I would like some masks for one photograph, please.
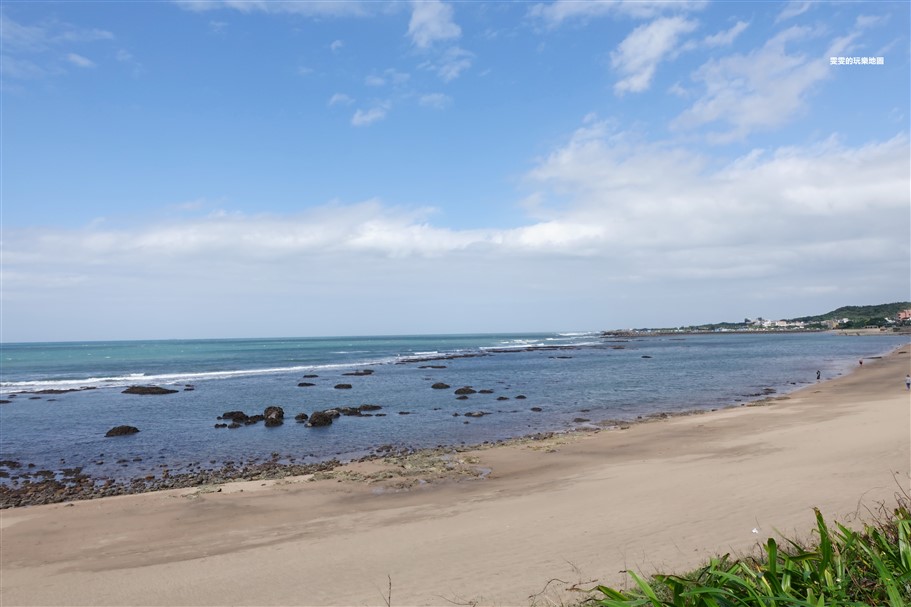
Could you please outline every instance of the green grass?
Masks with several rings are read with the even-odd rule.
[[[631,572],[636,587],[629,591],[621,591],[599,585],[584,605],[603,607],[649,606],[654,607],[905,607],[911,606],[911,516],[909,498],[903,494],[892,511],[882,507],[874,522],[858,532],[837,523],[832,527],[816,509],[816,537],[811,545],[786,539],[783,546],[770,537],[762,547],[761,556],[731,559],[729,555],[713,559],[704,567],[686,576],[656,575],[648,581]]]

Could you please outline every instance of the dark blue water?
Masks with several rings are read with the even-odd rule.
[[[908,340],[895,335],[843,336],[828,334],[720,334],[605,341],[593,333],[559,334],[110,342],[2,345],[0,395],[11,402],[0,406],[0,457],[51,469],[84,465],[86,473],[121,479],[154,472],[164,466],[176,471],[192,461],[213,467],[225,461],[267,460],[273,452],[300,462],[357,457],[383,444],[418,447],[479,443],[545,431],[560,431],[586,424],[575,419],[628,421],[653,413],[716,408],[754,400],[768,387],[781,394],[815,381],[817,369],[826,379],[848,371],[861,358],[885,354]],[[380,404],[385,417],[340,417],[328,428],[308,428],[292,419],[297,413],[362,404]],[[268,429],[262,423],[231,430],[214,428],[220,414],[231,409],[260,414],[270,404],[284,408],[286,424]],[[159,396],[128,395],[121,392],[129,385],[156,385],[178,389],[177,393]],[[139,427],[138,435],[105,439],[107,429],[124,424]],[[457,401],[452,390],[464,385],[494,390]],[[95,388],[56,395],[38,395],[40,389]],[[344,376],[347,371],[372,368],[372,376]],[[461,413],[487,411],[486,417],[466,419]],[[450,384],[450,390],[431,390],[434,381]],[[339,382],[352,384],[351,390],[334,389]],[[526,348],[555,346],[570,348],[561,350]],[[297,387],[302,380],[314,383],[313,387]],[[428,365],[446,365],[445,369],[419,368]]]

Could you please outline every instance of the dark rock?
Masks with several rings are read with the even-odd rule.
[[[229,425],[225,423],[217,423],[213,425],[216,428],[225,428]]]
[[[534,407],[530,408],[530,411],[537,412],[541,412],[542,410],[542,408],[538,407]]]
[[[118,426],[111,429],[104,435],[107,437],[111,437],[127,435],[134,434],[140,431],[138,428],[132,426],[122,425],[123,426]]]
[[[150,395],[160,395],[176,393],[178,390],[169,389],[156,386],[131,386],[121,392],[125,394]]]
[[[70,392],[74,392],[88,390],[93,390],[97,388],[93,387],[80,387],[82,388],[58,389],[48,389],[38,390],[33,393],[37,394],[58,395]]]
[[[332,408],[334,409],[329,409],[322,411],[334,419],[338,419],[341,415],[340,411],[338,409]]]
[[[463,394],[464,395],[457,396],[456,399],[459,400],[468,400],[468,396]]]
[[[253,425],[265,419],[266,418],[262,415],[257,414],[249,417],[243,422],[246,425]]]
[[[263,414],[265,421],[265,427],[275,427],[283,424],[284,412],[282,408],[277,406],[270,406],[265,409]]]
[[[308,420],[309,416],[305,413],[301,413],[295,416],[295,420],[300,423],[306,422]]]
[[[325,412],[321,411],[317,411],[312,414],[306,424],[309,427],[317,427],[328,426],[332,424],[333,417]]]
[[[375,370],[369,369],[365,369],[363,370],[359,370],[351,372],[347,372],[342,374],[344,376],[368,376],[373,374]]]
[[[401,415],[409,415],[412,413],[408,411],[399,411],[398,414]]]
[[[335,409],[340,415],[349,416],[354,416],[358,417],[363,415],[361,411],[358,407],[339,407]]]
[[[509,400],[509,397],[504,396],[500,396],[495,400],[502,401]]]
[[[477,392],[480,394],[492,394],[495,392],[491,389],[482,389]]]
[[[521,400],[528,398],[524,395],[520,395],[522,394],[515,396],[515,399],[520,400]]]
[[[319,376],[315,374],[307,374],[302,377],[305,379],[318,378]]]
[[[5,399],[0,399],[0,404],[8,404],[12,401]]]
[[[436,389],[447,389],[451,387],[447,384],[440,382],[436,383],[434,383],[431,387],[431,388]]]
[[[454,391],[456,395],[465,395],[474,394],[478,392],[469,386],[465,386]]]
[[[651,359],[652,357],[653,356],[646,355],[642,355],[641,358],[646,359]]]
[[[301,382],[296,385],[299,387],[308,387],[315,386],[316,384],[309,382]]]
[[[370,411],[374,411],[382,409],[382,407],[378,405],[372,404],[364,404],[358,407],[358,408],[361,412]]]
[[[467,412],[463,415],[466,417],[475,417],[477,418],[482,417],[490,414],[487,412],[482,411],[479,411],[475,412]]]
[[[222,414],[221,419],[230,420],[234,422],[241,423],[245,422],[249,417],[242,411],[229,411]]]
[[[590,419],[579,417],[573,419],[573,422],[577,423],[581,423],[590,422]]]
[[[353,385],[344,383],[341,383],[334,386],[335,389],[351,389]]]
[[[444,369],[448,367],[445,365],[424,365],[417,367],[420,369]]]

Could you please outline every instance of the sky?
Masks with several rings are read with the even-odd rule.
[[[805,316],[839,307],[911,300],[911,40],[909,2],[555,1],[530,2],[185,0],[146,2],[5,2],[0,9],[0,239],[0,338],[2,342],[597,330]]]

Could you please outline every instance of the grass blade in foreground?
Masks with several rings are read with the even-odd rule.
[[[771,537],[763,546],[764,552],[761,559],[749,557],[731,562],[727,556],[714,559],[705,567],[687,576],[655,575],[649,582],[630,572],[638,588],[625,592],[599,585],[585,604],[606,607],[650,606],[655,607],[864,607],[871,606],[908,607],[911,603],[911,498],[900,494],[897,507],[891,513],[882,507],[877,521],[858,532],[837,524],[837,531],[830,530],[819,510],[815,511],[819,537],[815,545],[807,546],[792,540],[786,542],[791,547],[784,549]]]

